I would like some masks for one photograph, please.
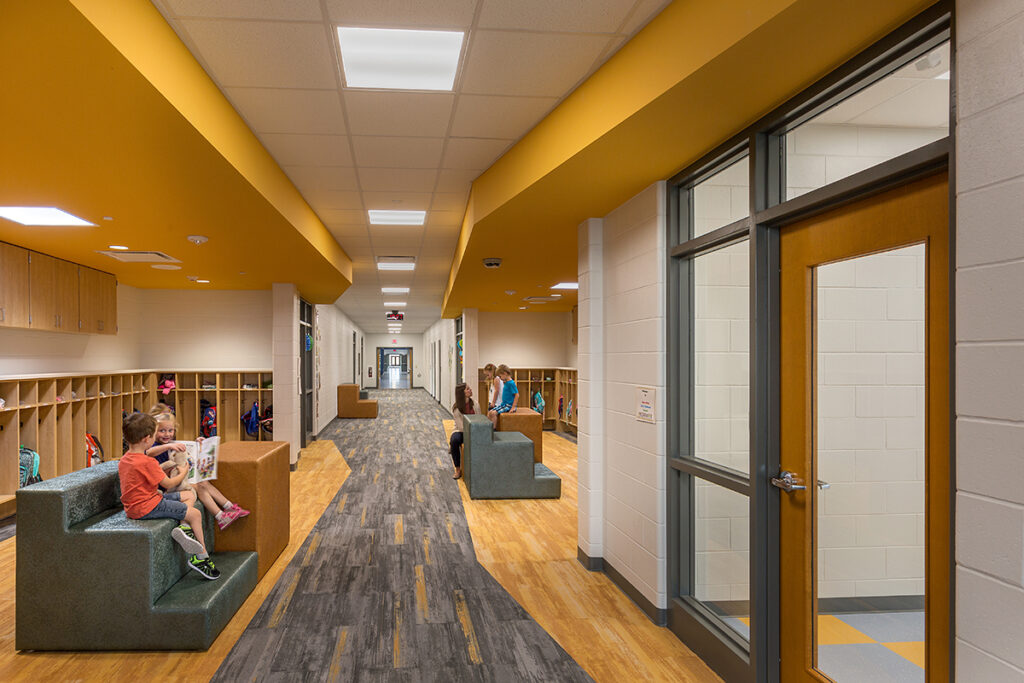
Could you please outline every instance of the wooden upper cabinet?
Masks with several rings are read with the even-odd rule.
[[[4,243],[0,243],[0,327],[29,327],[29,251],[22,248]]]
[[[30,316],[29,327],[34,329],[69,332],[79,332],[78,265],[73,263],[35,252],[31,252],[29,264],[30,284],[29,296]]]
[[[116,279],[113,275],[80,265],[78,270],[79,284],[79,307],[81,322],[80,331],[85,333],[104,334],[116,334]]]

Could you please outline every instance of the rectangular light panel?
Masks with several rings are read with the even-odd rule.
[[[375,225],[423,225],[425,221],[425,217],[426,211],[407,211],[385,210],[368,210],[368,215],[370,224]]]
[[[550,288],[552,289],[573,290],[578,289],[578,282],[561,282]]]
[[[411,290],[407,287],[382,287],[381,292],[385,294],[400,294],[407,293]]]
[[[337,31],[344,75],[347,87],[413,90],[453,90],[463,38],[463,32],[340,27]]]
[[[28,226],[94,226],[96,225],[84,220],[55,207],[30,207],[9,206],[0,208],[0,217]]]
[[[384,302],[383,305],[387,307],[405,307],[408,303],[403,301],[404,302]]]

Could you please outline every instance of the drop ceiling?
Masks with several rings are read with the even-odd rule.
[[[409,286],[403,332],[420,333],[441,317],[442,304],[472,182],[667,4],[667,0],[294,0],[256,3],[239,0],[153,0],[157,8],[351,258],[353,282],[336,303],[367,333],[385,332],[385,310],[381,286]],[[466,31],[461,64],[453,92],[393,91],[347,88],[338,58],[336,26]],[[427,210],[425,226],[370,226],[365,218],[368,209]],[[376,258],[383,256],[414,256],[418,265],[412,273],[376,271]]]

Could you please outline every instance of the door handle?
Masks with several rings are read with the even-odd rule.
[[[778,477],[772,477],[770,481],[772,485],[788,493],[800,490],[805,490],[806,486],[802,485],[803,480],[792,472],[783,470]]]
[[[817,480],[817,485],[819,489],[819,490],[823,490],[831,488],[831,484],[822,480],[818,479],[820,480]]]

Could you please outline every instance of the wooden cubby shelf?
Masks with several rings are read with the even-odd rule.
[[[577,368],[512,368],[511,372],[520,393],[519,405],[527,408],[532,407],[532,399],[535,393],[539,391],[545,402],[543,421],[544,429],[568,432],[575,434],[577,430],[576,413],[577,394],[576,392]],[[482,367],[478,372],[478,386],[476,396],[478,404],[487,404],[488,386]],[[562,398],[562,411],[559,415],[559,398]],[[568,409],[571,400],[572,410],[570,415]]]
[[[85,433],[98,437],[106,460],[118,459],[123,453],[121,430],[123,415],[137,411],[146,412],[159,401],[174,406],[177,415],[179,440],[193,440],[199,435],[201,401],[205,399],[218,408],[218,433],[223,440],[271,440],[273,436],[262,429],[255,435],[247,434],[241,423],[241,416],[258,401],[261,415],[272,399],[272,371],[171,371],[142,370],[119,373],[0,378],[0,503],[0,519],[15,513],[15,495],[19,482],[19,448],[23,445],[39,452],[40,474],[45,480],[86,467]],[[174,376],[176,387],[167,396],[157,389],[161,376]]]

